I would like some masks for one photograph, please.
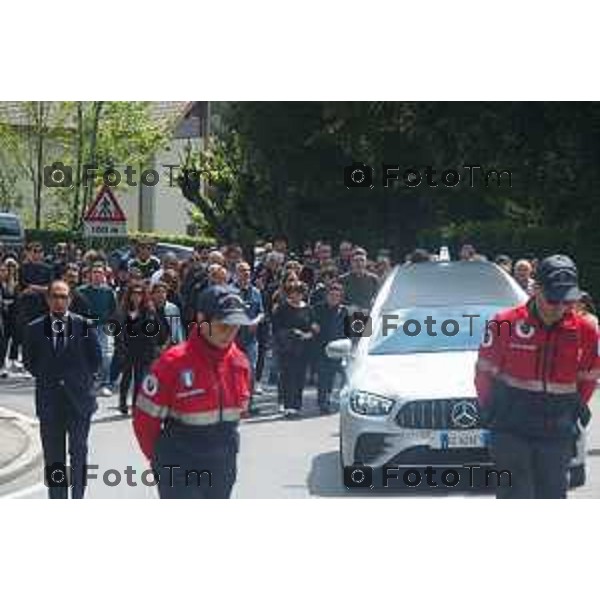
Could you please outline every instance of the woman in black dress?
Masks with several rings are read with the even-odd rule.
[[[134,387],[131,406],[135,406],[138,390],[151,364],[159,355],[169,336],[165,328],[160,326],[160,320],[150,300],[146,288],[139,283],[128,288],[125,292],[116,319],[119,323],[121,329],[116,338],[115,349],[121,369],[120,396],[119,409],[122,414],[126,415],[128,411],[127,399],[132,379]]]
[[[19,292],[19,287],[18,264],[16,260],[8,256],[0,266],[0,309],[1,313],[0,320],[0,376],[4,379],[8,374],[5,361],[8,356],[10,369],[14,370],[18,357],[20,342],[18,334],[16,302]]]
[[[297,281],[288,284],[285,289],[285,301],[279,304],[274,311],[272,318],[274,339],[277,346],[280,373],[279,400],[283,404],[286,417],[297,416],[302,407],[302,398],[305,381],[309,345],[309,341],[313,338],[311,309],[304,300],[307,289],[304,283]]]

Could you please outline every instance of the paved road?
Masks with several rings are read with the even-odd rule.
[[[241,427],[241,451],[239,461],[239,476],[234,492],[235,498],[281,498],[346,497],[351,496],[341,484],[338,459],[338,415],[320,416],[316,412],[314,392],[308,391],[306,417],[295,421],[287,421],[274,414],[273,396],[264,397],[265,416],[244,422]],[[89,481],[88,498],[156,498],[155,487],[142,484],[141,473],[149,467],[138,448],[131,427],[131,420],[120,417],[115,409],[116,397],[99,400],[100,406],[92,429],[90,443],[90,464],[98,465],[99,480]],[[572,497],[585,497],[600,498],[600,394],[596,393],[592,408],[597,416],[590,428],[588,468],[588,484],[572,493]],[[32,385],[26,382],[1,384],[0,391],[2,405],[32,416],[33,412]],[[44,498],[47,493],[41,481],[41,467],[0,492],[11,497]],[[114,468],[120,472],[121,482],[117,486],[106,485],[101,475]],[[125,470],[128,466],[137,472],[129,477],[137,486],[128,485]],[[419,495],[426,496],[426,492],[418,491]],[[448,493],[453,498],[459,493]],[[386,495],[395,498],[399,495]]]

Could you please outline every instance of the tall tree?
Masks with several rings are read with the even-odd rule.
[[[518,226],[578,224],[588,222],[590,211],[595,211],[598,170],[600,112],[598,103],[454,102],[233,102],[220,107],[224,130],[236,136],[237,151],[228,160],[227,170],[247,175],[243,186],[239,186],[231,211],[259,236],[281,232],[297,243],[313,236],[338,238],[347,236],[369,246],[390,246],[400,250],[412,247],[423,228],[439,228],[468,221],[511,221]],[[423,172],[429,166],[436,170],[436,186],[428,186],[424,179],[416,188],[396,183],[384,188],[381,183],[381,163],[398,163],[402,170],[412,167]],[[374,188],[346,188],[343,182],[343,168],[357,160],[375,166]],[[445,169],[457,169],[463,181],[455,187],[445,186],[439,179]],[[487,181],[482,173],[495,169],[512,171],[510,188],[506,179],[499,187],[493,174]],[[464,165],[477,165],[472,188]]]

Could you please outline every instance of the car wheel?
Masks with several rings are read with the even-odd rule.
[[[586,479],[586,475],[585,464],[580,464],[582,465],[577,465],[569,469],[569,489],[580,487],[585,485]]]

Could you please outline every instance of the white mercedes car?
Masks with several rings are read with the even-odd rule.
[[[489,451],[489,432],[481,427],[474,383],[475,364],[486,321],[501,309],[524,302],[528,297],[514,280],[495,264],[482,261],[462,262],[433,262],[397,267],[381,288],[371,311],[372,334],[361,337],[353,350],[349,339],[336,340],[327,345],[328,356],[348,359],[347,383],[340,393],[340,449],[342,468],[361,464],[375,468],[387,465],[414,468],[442,466],[457,468],[472,465],[494,468]],[[582,486],[585,480],[584,436],[581,436],[570,470],[570,487]]]

